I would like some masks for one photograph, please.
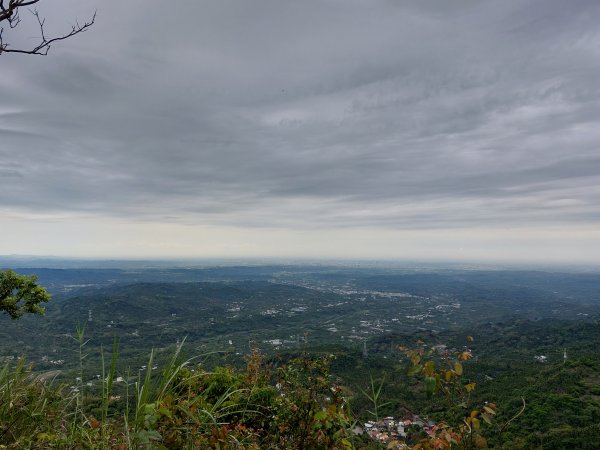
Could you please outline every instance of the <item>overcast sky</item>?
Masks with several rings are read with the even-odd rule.
[[[33,254],[97,257],[165,257],[256,256],[600,262],[600,3],[596,0],[411,0],[182,0],[167,3],[154,0],[105,1],[41,0],[38,10],[47,17],[48,33],[59,32],[77,19],[85,20],[97,9],[97,23],[87,33],[55,45],[47,57],[0,55],[0,254]],[[30,46],[38,32],[26,19],[18,29],[5,31],[5,39],[15,45]]]

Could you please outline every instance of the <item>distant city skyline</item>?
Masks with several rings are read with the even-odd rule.
[[[47,57],[1,54],[0,121],[0,255],[49,255],[95,259],[228,258],[301,258],[359,260],[488,261],[526,263],[600,264],[600,28],[600,3],[592,0],[408,1],[311,0],[298,2],[264,0],[180,1],[164,13],[164,3],[154,0],[120,3],[117,13],[101,0],[39,2],[49,34],[98,11],[96,24],[86,33],[56,44]],[[38,34],[36,23],[24,13],[20,28],[4,31],[15,46]]]

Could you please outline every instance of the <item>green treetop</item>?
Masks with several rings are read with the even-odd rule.
[[[49,300],[51,296],[43,287],[37,284],[37,276],[33,275],[21,275],[11,270],[0,271],[0,311],[6,312],[12,319],[16,319],[27,313],[38,314],[44,314],[44,309],[41,305]]]

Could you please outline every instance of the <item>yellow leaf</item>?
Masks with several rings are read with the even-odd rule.
[[[419,364],[421,360],[421,358],[418,354],[414,353],[416,354],[411,355],[411,363],[415,366]]]
[[[345,438],[344,437],[341,441],[345,448],[350,449],[352,449],[353,448],[352,443]]]
[[[470,383],[465,385],[465,389],[469,392],[473,391],[475,389],[476,383]]]
[[[432,376],[434,374],[435,368],[435,363],[432,361],[427,361],[429,362],[425,363],[423,370],[423,373],[428,376]]]
[[[461,376],[463,372],[463,368],[461,364],[457,361],[454,364],[454,369],[457,375]]]
[[[495,415],[496,413],[493,409],[487,406],[483,406],[483,408],[486,412],[490,414]]]
[[[468,337],[467,335],[467,341],[470,342],[474,341],[474,338],[473,337],[469,335]]]
[[[458,359],[462,361],[465,361],[471,358],[472,356],[471,352],[469,351],[464,351],[458,355]]]

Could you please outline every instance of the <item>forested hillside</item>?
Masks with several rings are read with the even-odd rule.
[[[499,272],[379,273],[373,270],[313,270],[275,267],[249,270],[170,271],[129,273],[117,271],[42,271],[54,293],[44,316],[24,317],[16,322],[3,317],[0,344],[5,362],[5,385],[21,386],[27,417],[34,417],[38,408],[53,408],[56,421],[73,420],[71,431],[38,430],[39,446],[94,445],[109,436],[115,445],[175,448],[194,445],[257,448],[376,448],[380,445],[433,445],[450,435],[460,449],[484,444],[492,448],[595,448],[600,412],[600,331],[598,302],[593,293],[597,277],[586,275]],[[23,424],[22,434],[32,433],[25,416],[14,417],[14,409],[4,408],[5,420]],[[4,443],[17,447],[25,442],[13,428],[5,428]],[[466,434],[462,427],[473,410],[478,428]],[[42,386],[32,380],[43,380],[44,406],[33,400]],[[386,430],[391,420],[402,424],[402,433]],[[197,281],[205,274],[212,281]]]

